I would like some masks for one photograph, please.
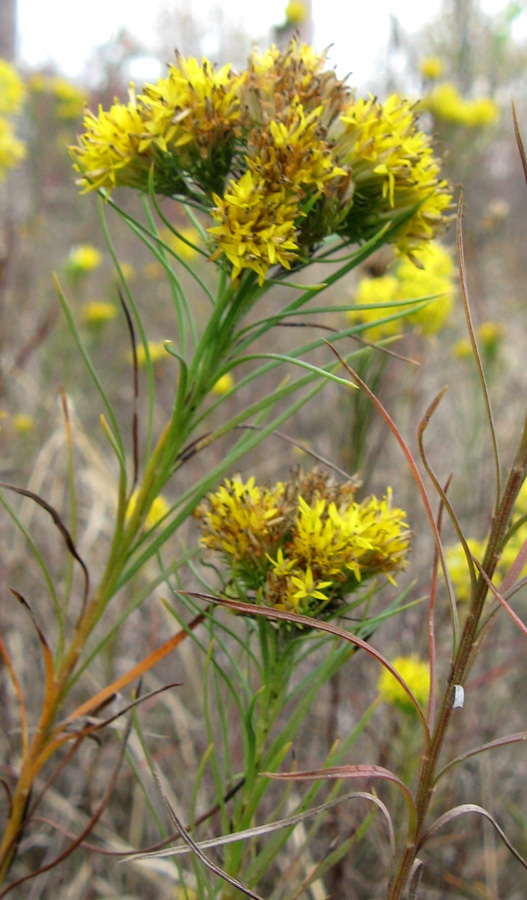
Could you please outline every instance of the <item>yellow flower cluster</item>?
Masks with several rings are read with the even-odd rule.
[[[379,309],[379,305],[440,295],[430,303],[415,310],[402,319],[396,319],[367,329],[363,335],[372,342],[399,333],[406,324],[427,336],[437,333],[444,325],[451,310],[455,293],[455,266],[451,255],[439,242],[433,241],[424,246],[416,255],[420,268],[406,259],[400,259],[392,273],[375,278],[362,278],[357,287],[354,302],[358,305],[371,305],[370,309],[350,309],[347,315],[350,323],[376,321],[380,315],[389,317],[390,313],[404,311],[404,307]]]
[[[412,653],[409,657],[401,656],[391,661],[392,665],[411,690],[421,707],[427,703],[430,691],[430,673],[429,666],[416,655]],[[406,692],[387,669],[383,670],[378,682],[378,688],[381,698],[385,701],[405,711],[413,711],[414,707]]]
[[[496,121],[499,115],[498,105],[489,97],[483,97],[472,100],[462,98],[453,82],[444,82],[436,86],[433,91],[421,101],[421,107],[429,111],[435,119],[474,129],[489,127]]]
[[[390,235],[402,252],[412,252],[444,227],[450,198],[427,137],[418,130],[415,106],[394,95],[384,105],[373,99],[361,100],[330,70],[325,70],[325,57],[294,38],[284,50],[253,51],[243,72],[235,74],[228,65],[218,70],[208,61],[177,56],[166,77],[155,84],[147,84],[137,96],[132,84],[129,104],[114,103],[110,110],[85,115],[85,131],[72,151],[84,190],[125,186],[148,190],[149,172],[157,193],[185,198],[201,205],[214,221],[210,229],[211,259],[229,267],[234,281],[246,270],[255,272],[261,285],[271,267],[289,268],[307,262],[320,243],[331,234],[340,234],[348,243],[363,241],[387,223],[399,226]]]
[[[444,221],[444,213],[451,201],[446,182],[441,180],[439,165],[433,154],[429,139],[417,127],[415,105],[394,94],[383,105],[373,98],[355,101],[341,118],[346,127],[345,134],[340,143],[340,149],[346,148],[341,160],[350,167],[354,182],[353,205],[342,230],[357,240],[393,219],[394,215],[408,216],[394,238],[400,252],[412,252],[434,237]]]
[[[41,73],[36,73],[28,80],[28,87],[33,95],[44,95],[50,98],[53,103],[53,113],[57,119],[66,122],[73,122],[79,119],[85,108],[87,100],[86,93],[66,79],[58,76],[47,76]]]
[[[12,124],[5,116],[15,115],[20,113],[25,96],[25,88],[23,82],[12,65],[0,58],[0,181],[4,180],[8,170],[16,166],[25,156],[25,145],[16,138]]]
[[[333,484],[328,477],[316,471],[306,474],[300,471],[293,473],[289,482],[279,482],[270,488],[257,486],[253,477],[246,482],[230,478],[197,509],[196,514],[201,521],[203,544],[210,550],[221,552],[229,567],[235,584],[245,599],[250,593],[256,603],[309,615],[334,614],[347,595],[357,590],[362,582],[382,573],[393,583],[393,573],[405,566],[410,537],[403,511],[393,507],[390,488],[382,500],[372,496],[359,503],[354,500],[356,482]]]

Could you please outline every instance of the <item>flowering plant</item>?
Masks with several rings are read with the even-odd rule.
[[[279,325],[295,323],[327,309],[306,305],[388,241],[411,260],[446,225],[450,196],[428,139],[417,127],[416,106],[394,95],[385,102],[359,98],[325,66],[325,58],[294,39],[284,51],[253,52],[243,73],[178,56],[165,78],[96,114],[87,112],[78,145],[71,150],[82,190],[99,192],[101,227],[119,278],[122,311],[132,350],[132,429],[127,439],[58,279],[57,292],[74,340],[104,407],[100,423],[118,471],[112,535],[89,568],[76,542],[77,524],[70,414],[63,396],[72,499],[70,527],[43,497],[7,483],[2,486],[30,498],[50,515],[82,576],[79,585],[69,571],[57,587],[44,565],[57,623],[53,651],[43,630],[37,629],[45,668],[45,695],[34,729],[28,729],[23,695],[6,648],[0,644],[20,704],[21,748],[0,855],[0,880],[5,878],[42,795],[31,804],[32,785],[60,749],[69,746],[71,759],[85,738],[104,727],[92,714],[166,656],[205,620],[217,624],[211,612],[180,621],[182,629],[123,675],[63,715],[67,698],[87,665],[100,654],[108,638],[160,582],[170,585],[196,553],[183,547],[180,558],[163,559],[168,541],[231,468],[330,381],[349,384],[337,374],[339,359],[318,366],[304,357],[325,346],[322,337],[293,348],[288,354],[262,352],[261,339]],[[283,487],[257,489],[254,484],[229,480],[200,507],[205,543],[229,556],[234,581],[277,615],[299,609],[314,621],[334,612],[347,595],[376,574],[389,574],[403,565],[409,539],[403,511],[391,507],[390,495],[356,503],[351,483],[334,489],[322,478],[303,477],[301,492]],[[172,337],[162,345],[166,361],[174,366],[172,409],[159,431],[155,414],[154,354],[145,323],[116,252],[105,212],[113,210],[153,255],[166,275],[176,319]],[[255,746],[252,728],[257,696],[247,688],[246,725],[249,763],[238,822],[250,821],[260,793],[249,794],[264,758],[275,768],[286,750],[288,730],[265,757],[267,734],[287,695],[273,693],[278,671],[267,687]],[[283,363],[302,369],[298,378],[281,381],[218,423],[218,416],[244,387],[270,377]],[[102,636],[96,632],[115,596],[141,573],[148,583]],[[199,478],[187,480],[185,465],[230,434],[227,450]],[[293,720],[298,726],[305,703],[350,654],[349,646],[327,657]],[[295,298],[257,319],[249,315],[264,295],[280,284]],[[260,528],[259,580],[249,566],[241,541],[254,519]],[[144,220],[135,219],[114,200],[113,189],[129,188],[142,194]],[[201,237],[199,245],[173,224],[162,204],[176,200]],[[213,265],[218,275],[216,289],[211,291],[206,274],[181,251],[181,242]],[[327,266],[326,280],[309,285],[291,279],[316,262]],[[144,364],[148,389],[145,422],[138,412],[139,369]],[[207,316],[185,290],[186,278],[208,306]],[[354,324],[332,333],[336,344],[364,327]],[[361,626],[366,637],[382,618],[365,616]],[[169,503],[159,498],[168,481],[177,497]],[[3,494],[1,502],[19,525],[18,517]],[[147,565],[156,559],[160,572],[153,578]],[[243,650],[255,665],[250,639]],[[233,370],[243,367],[243,377],[234,381]],[[272,652],[260,672],[268,675]]]

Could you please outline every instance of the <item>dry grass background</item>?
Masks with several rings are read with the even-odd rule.
[[[103,249],[94,202],[76,196],[66,154],[46,160],[46,134],[34,141],[45,150],[3,188],[2,204],[13,237],[2,279],[2,359],[0,409],[7,413],[0,432],[1,478],[38,492],[59,510],[68,509],[67,460],[59,391],[65,389],[72,419],[79,511],[78,544],[95,577],[105,558],[114,510],[115,469],[99,427],[100,406],[59,313],[50,273],[61,268],[72,244],[90,242]],[[454,180],[463,175],[465,198],[465,250],[475,320],[503,322],[506,335],[488,375],[504,457],[512,457],[512,442],[525,411],[525,191],[508,108],[474,166],[468,156],[458,162],[456,146],[445,147]],[[419,361],[419,367],[391,359],[380,395],[414,448],[418,422],[435,393],[447,382],[451,387],[429,429],[430,456],[442,481],[453,471],[451,496],[467,535],[482,537],[487,530],[491,508],[493,469],[481,398],[472,363],[454,358],[451,348],[463,334],[463,316],[458,308],[447,328],[432,342],[408,334],[396,351]],[[176,680],[181,685],[146,703],[139,714],[147,752],[165,774],[171,800],[183,819],[191,798],[193,775],[207,744],[201,704],[202,656],[189,641],[145,677],[144,692]],[[525,896],[526,875],[485,825],[466,817],[439,834],[422,855],[427,865],[424,899],[519,900]],[[502,734],[524,730],[527,720],[523,639],[503,615],[484,647],[485,664],[476,664],[467,687],[467,701],[449,736],[446,753],[455,755]],[[170,860],[161,861],[150,869],[138,864],[122,865],[100,853],[79,849],[67,862],[11,894],[21,898],[160,900],[179,897]],[[51,642],[54,638],[49,597],[40,572],[22,537],[5,514],[0,516],[0,624],[26,694],[39,699],[41,687],[38,641],[22,609],[9,596],[11,586],[27,598]],[[470,800],[490,808],[524,856],[527,850],[527,795],[523,746],[515,745],[464,764],[439,788],[440,809]],[[133,734],[129,746],[130,764],[121,768],[113,795],[90,842],[109,851],[148,846],[160,839],[149,804],[168,828],[164,807],[149,776],[145,749]],[[320,764],[334,740],[347,734],[376,695],[377,670],[368,659],[356,657],[321,694],[297,741],[297,761],[304,769]],[[368,475],[367,490],[382,491],[391,483],[397,504],[405,508],[415,537],[410,565],[397,584],[409,587],[411,599],[426,595],[430,580],[432,541],[408,469],[383,425],[374,419],[367,440],[375,463]],[[73,765],[60,774],[48,794],[45,816],[76,834],[98,803],[115,758],[119,725],[96,742],[87,742]],[[167,638],[175,626],[159,598],[176,603],[167,586],[160,586],[130,617],[108,644],[75,693],[78,702],[123,672]],[[353,447],[349,446],[352,409],[346,391],[333,385],[289,422],[285,432],[323,456],[353,471]],[[378,823],[309,895],[314,900],[327,896],[366,900],[381,896],[377,854],[385,839]],[[412,778],[415,723],[379,707],[352,752],[353,762],[377,762]],[[175,327],[164,284],[144,270],[151,261],[120,223],[109,217],[120,259],[133,265],[136,274],[131,286],[148,324],[149,339],[170,339]],[[132,398],[128,337],[120,316],[91,339],[90,350],[127,434]],[[294,880],[291,858],[304,870],[326,852],[332,838],[343,840],[357,829],[367,810],[351,804],[338,807],[324,831],[306,850],[296,834],[261,889],[265,896],[278,898],[277,885]],[[424,604],[382,626],[374,641],[388,658],[415,650],[426,652]],[[263,481],[283,477],[291,466],[310,462],[288,443],[275,436],[242,462],[241,471]],[[26,499],[12,502],[56,577],[60,577],[67,556],[46,514]],[[65,835],[42,824],[25,835],[17,875],[52,858],[65,846]],[[17,723],[11,687],[2,677],[0,747],[2,777],[8,779],[16,766]],[[79,314],[84,299],[116,299],[115,282],[107,254],[102,266],[69,294]],[[219,444],[192,459],[167,489],[167,499],[218,461],[225,449]],[[169,359],[156,367],[156,424],[162,423],[171,402],[175,371]],[[166,562],[197,538],[192,521],[164,552]],[[140,596],[146,582],[140,578],[115,601],[114,616]],[[354,294],[352,277],[326,298],[328,306]],[[291,347],[291,331],[279,328],[273,335],[273,351]],[[14,417],[21,412],[33,417],[33,428],[18,433]],[[398,798],[388,787],[378,793],[402,817]],[[527,134],[525,97],[517,97],[519,123]],[[446,602],[438,616],[438,633],[447,634]],[[232,721],[231,753],[238,753],[237,724]],[[198,807],[203,812],[211,802],[205,785]],[[514,607],[525,618],[525,596],[519,596]],[[507,215],[492,221],[496,200]],[[279,376],[274,375],[260,390],[273,391]],[[183,577],[186,587],[197,587],[189,571]],[[119,200],[132,213],[134,201],[124,196]],[[134,774],[134,767],[148,787],[146,795]],[[266,303],[281,304],[278,290]],[[212,817],[209,833],[216,833],[219,823]]]

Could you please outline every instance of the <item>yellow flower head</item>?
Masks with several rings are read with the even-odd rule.
[[[297,245],[295,241],[295,221],[300,212],[294,197],[288,198],[286,190],[282,188],[270,194],[264,182],[248,170],[238,182],[231,182],[223,197],[214,194],[215,207],[211,211],[213,218],[221,224],[208,229],[217,241],[218,247],[211,258],[215,259],[222,253],[232,265],[232,279],[236,281],[243,269],[251,269],[259,275],[259,283],[263,284],[268,268],[275,264],[289,269],[296,256]]]
[[[87,114],[78,146],[71,149],[84,190],[124,185],[146,191],[151,176],[154,191],[173,197],[189,197],[212,216],[210,260],[230,266],[233,281],[247,269],[257,274],[261,286],[270,268],[305,264],[326,237],[336,233],[349,242],[362,242],[385,225],[393,225],[388,237],[402,253],[411,255],[445,226],[450,197],[427,137],[417,128],[415,107],[395,95],[381,105],[376,99],[356,100],[347,86],[326,64],[326,57],[295,38],[282,51],[274,46],[261,53],[255,49],[241,73],[177,54],[166,78],[145,86],[137,98],[131,85],[129,105],[115,103],[110,110]]]
[[[87,244],[73,246],[64,264],[67,274],[73,277],[77,277],[85,275],[97,269],[103,260],[101,254],[94,246]]]
[[[91,328],[99,329],[117,316],[118,312],[116,306],[111,303],[100,301],[91,301],[84,304],[82,312],[82,321]]]
[[[0,115],[15,115],[20,112],[25,98],[25,88],[22,80],[12,65],[4,59],[0,59]]]
[[[356,483],[331,484],[328,477],[317,472],[305,474],[299,470],[288,483],[279,483],[272,488],[257,487],[252,477],[247,483],[227,480],[217,492],[210,495],[195,514],[201,519],[204,545],[223,554],[239,586],[255,593],[257,601],[266,605],[310,615],[319,615],[325,608],[330,614],[362,582],[383,572],[393,582],[392,573],[405,566],[409,542],[409,533],[401,510],[392,508],[390,491],[382,501],[372,496],[359,504],[353,500]]]
[[[441,77],[444,72],[444,64],[440,57],[432,55],[433,56],[428,56],[420,60],[418,67],[420,74],[425,78],[429,80],[435,80]]]
[[[138,110],[133,90],[131,90],[131,98],[127,106],[116,101],[108,112],[99,107],[98,116],[88,111],[84,119],[85,133],[80,137],[79,145],[69,148],[75,161],[74,167],[81,175],[77,182],[87,191],[103,187],[110,191],[117,186],[124,185],[141,189],[146,189],[150,164],[150,156],[140,150],[145,130],[143,121]]]
[[[411,690],[421,707],[427,703],[430,691],[430,672],[428,664],[421,660],[415,653],[408,657],[400,656],[391,661],[392,665]],[[405,711],[413,711],[414,707],[406,692],[387,669],[383,670],[378,682],[378,690],[383,700]]]
[[[391,238],[401,253],[412,253],[446,227],[447,219],[444,214],[451,204],[447,183],[440,179],[439,165],[433,154],[429,138],[417,128],[416,106],[394,94],[383,105],[374,98],[353,100],[341,118],[344,129],[338,148],[341,164],[351,169],[354,181],[353,203],[341,229],[343,233],[358,240],[398,216],[407,213],[409,217]]]
[[[170,507],[164,496],[160,495],[154,499],[149,510],[145,522],[145,527],[148,529],[154,528],[166,515],[170,511]],[[129,500],[126,512],[126,520],[128,521],[132,515],[137,505],[138,490],[136,489],[132,494]]]

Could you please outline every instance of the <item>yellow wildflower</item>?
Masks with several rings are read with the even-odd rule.
[[[445,559],[456,599],[457,601],[464,602],[470,599],[471,582],[466,557],[462,546],[459,542],[450,546],[445,549]],[[483,557],[485,549],[485,542],[473,539],[467,539],[468,548],[475,558],[481,561]]]
[[[14,430],[21,434],[26,434],[30,432],[34,429],[35,423],[33,416],[28,414],[20,413],[13,416],[11,422]]]
[[[412,253],[448,224],[444,212],[449,208],[451,201],[447,183],[439,178],[439,165],[433,155],[429,138],[417,129],[416,106],[394,94],[383,105],[373,98],[353,100],[340,119],[345,129],[337,147],[341,164],[351,169],[354,182],[353,204],[340,231],[358,241],[398,214],[410,214],[391,239],[402,253]]]
[[[444,64],[440,57],[432,55],[423,58],[419,61],[418,68],[421,75],[428,80],[435,80],[441,77],[444,72]]]
[[[166,515],[170,511],[170,506],[163,496],[159,495],[154,500],[151,505],[145,520],[145,527],[148,529],[154,528]],[[129,500],[126,512],[126,520],[128,521],[132,515],[136,507],[138,494],[137,488],[132,494]]]
[[[193,226],[185,226],[177,229],[178,234],[176,234],[168,228],[160,229],[159,236],[162,241],[184,260],[189,261],[196,258],[198,254],[196,247],[200,245],[201,241],[201,237],[197,229]]]
[[[222,224],[208,229],[218,243],[218,248],[212,255],[211,259],[216,259],[222,252],[232,265],[232,279],[236,280],[244,268],[252,269],[259,275],[259,284],[263,284],[268,268],[273,265],[279,265],[289,269],[296,255],[297,245],[295,241],[295,220],[299,213],[294,199],[288,199],[284,188],[268,194],[263,182],[248,169],[238,182],[231,181],[224,197],[214,196],[215,207],[211,211],[213,218]]]
[[[131,98],[127,106],[116,101],[107,113],[100,106],[97,117],[89,110],[84,119],[85,132],[80,138],[80,145],[69,148],[75,160],[74,168],[82,175],[77,181],[84,188],[84,192],[102,187],[110,190],[116,186],[123,185],[146,189],[151,158],[140,150],[144,131],[144,123],[138,111],[134,93],[131,88]]]
[[[82,321],[87,325],[95,329],[102,327],[117,316],[118,312],[114,304],[101,301],[91,301],[84,304],[82,312]]]
[[[129,282],[134,280],[136,276],[135,270],[132,264],[128,262],[124,261],[120,263],[121,271],[125,281]]]
[[[293,28],[304,24],[308,17],[308,10],[305,3],[301,2],[301,0],[289,0],[285,10],[285,17],[287,25]]]
[[[155,365],[168,359],[168,355],[164,346],[164,341],[160,341],[156,342],[152,341],[148,341],[148,352],[152,365]],[[136,348],[137,365],[141,368],[146,367],[146,360],[147,360],[145,348],[143,344],[139,344]]]
[[[379,305],[440,295],[428,304],[410,312],[401,319],[395,319],[367,329],[364,333],[368,340],[377,341],[384,337],[397,334],[408,324],[426,336],[437,333],[445,323],[453,304],[455,268],[451,254],[438,242],[430,241],[412,255],[419,266],[407,258],[399,260],[391,275],[361,279],[355,292],[355,304],[360,305],[373,305],[370,309],[350,309],[347,315],[350,322],[373,322],[392,313],[404,312],[404,306],[399,306],[391,311],[388,306],[380,309]]]
[[[467,100],[460,95],[456,86],[450,82],[443,82],[421,101],[421,107],[427,109],[436,119],[471,128],[483,128],[492,125],[499,116],[499,109],[496,103],[489,97],[483,97],[472,100]]]
[[[219,378],[215,383],[212,389],[212,393],[222,395],[226,393],[231,390],[234,386],[235,382],[232,375],[229,371]]]
[[[451,352],[454,357],[460,359],[469,359],[472,355],[472,347],[470,341],[467,339],[463,338],[453,344]]]
[[[101,254],[94,246],[87,244],[73,246],[65,262],[65,269],[68,274],[73,277],[78,277],[89,273],[97,269],[103,260]]]
[[[421,707],[427,703],[430,691],[430,670],[428,664],[421,660],[415,653],[407,657],[400,656],[391,661],[393,667],[411,690]],[[378,690],[383,700],[407,712],[415,709],[407,694],[396,679],[387,669],[383,670],[378,682]]]
[[[357,485],[353,482],[333,485],[326,476],[315,472],[305,475],[300,471],[287,483],[278,483],[272,488],[258,487],[252,478],[245,482],[227,479],[217,492],[210,494],[196,512],[202,523],[203,542],[208,549],[222,552],[239,587],[256,592],[256,600],[266,605],[316,616],[324,609],[331,615],[347,595],[357,589],[361,582],[383,572],[392,581],[392,573],[404,567],[409,543],[409,534],[402,510],[392,508],[390,490],[382,501],[372,496],[359,504],[352,499]]]
[[[12,65],[4,59],[0,59],[0,115],[15,115],[20,112],[25,98],[25,88],[22,80]]]
[[[66,121],[77,120],[83,113],[86,103],[87,98],[85,92],[64,78],[60,77],[54,77],[51,81],[50,88],[57,102],[55,111],[58,118]]]

